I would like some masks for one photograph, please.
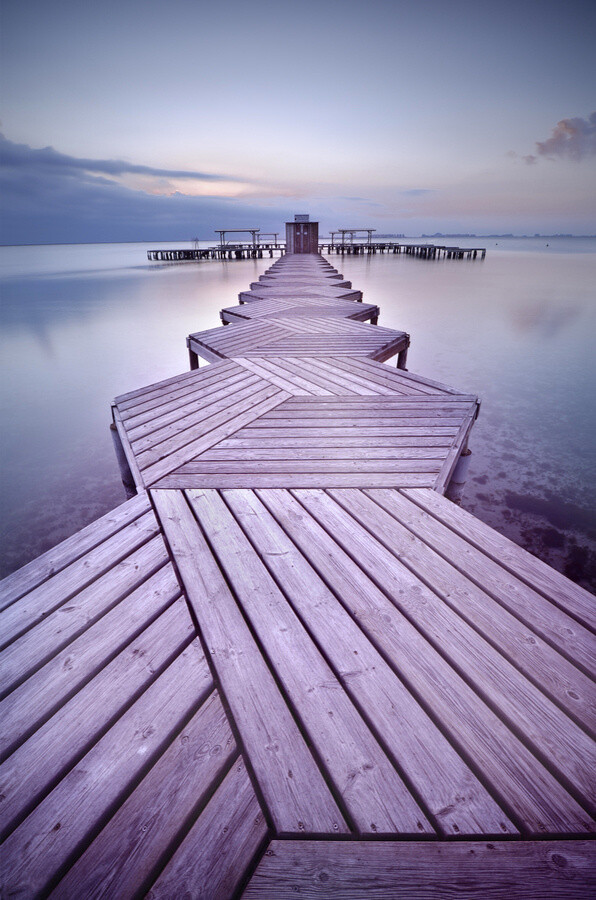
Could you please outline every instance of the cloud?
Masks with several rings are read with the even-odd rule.
[[[550,158],[567,158],[578,161],[590,156],[596,155],[596,112],[594,112],[586,119],[578,117],[563,119],[553,129],[552,136],[545,141],[536,143],[536,151],[538,155]]]
[[[424,196],[430,194],[436,193],[436,191],[429,189],[407,189],[399,192],[401,196],[414,197]]]
[[[79,158],[60,153],[50,146],[39,149],[32,148],[28,145],[14,143],[0,133],[0,160],[3,166],[49,171],[98,173],[115,177],[129,174],[151,176],[157,178],[189,179],[207,181],[232,181],[239,182],[244,180],[237,177],[189,170],[165,169],[135,164],[120,160],[104,160]]]
[[[214,176],[214,192],[199,195],[174,190],[167,195],[148,186],[134,187],[121,183],[118,174],[150,174],[156,180],[162,177],[179,179],[178,170],[164,170],[115,161],[78,159],[58,153],[51,148],[36,150],[3,138],[0,142],[0,192],[3,198],[0,222],[0,244],[118,241],[186,240],[197,234],[209,239],[215,227],[254,227],[255,222],[268,231],[279,225],[280,216],[288,220],[292,211],[219,195],[217,189],[222,180],[232,180],[225,176]],[[183,178],[196,179],[204,173],[185,172]]]

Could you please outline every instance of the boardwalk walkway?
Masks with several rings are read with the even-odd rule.
[[[344,281],[320,256],[283,257],[262,278],[269,292],[223,312],[236,323],[190,336],[190,352],[215,354],[215,363],[116,398],[113,415],[139,495],[5,580],[2,593],[1,766],[3,879],[6,896],[199,898],[308,898],[581,897],[593,896],[596,798],[594,598],[443,497],[478,412],[477,398],[377,360],[409,336],[352,319],[360,298],[330,297],[324,285]],[[348,353],[343,341],[354,334],[335,325],[367,330]],[[252,318],[233,318],[238,311],[285,303]]]

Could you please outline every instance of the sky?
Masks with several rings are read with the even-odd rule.
[[[205,0],[105,0],[93,5],[77,0],[3,0],[0,83],[1,243],[215,239],[214,229],[259,227],[263,232],[283,231],[283,223],[299,211],[320,221],[320,234],[336,228],[374,228],[380,233],[561,233],[596,234],[596,2],[509,0],[498,3],[482,0],[310,0],[213,3]]]

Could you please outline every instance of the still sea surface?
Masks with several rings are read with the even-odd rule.
[[[487,246],[485,261],[420,260],[404,256],[330,257],[334,265],[364,293],[364,300],[381,306],[380,324],[411,333],[408,369],[482,397],[482,409],[471,436],[472,463],[462,506],[587,588],[596,586],[596,403],[596,241],[592,239],[523,239],[457,240],[460,246]],[[125,500],[110,433],[110,402],[115,396],[187,370],[186,334],[219,325],[219,309],[236,304],[238,296],[273,260],[207,261],[172,264],[147,263],[148,248],[191,246],[179,243],[24,246],[0,248],[2,387],[1,525],[2,575],[7,574]]]

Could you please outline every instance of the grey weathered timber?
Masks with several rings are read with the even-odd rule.
[[[5,643],[0,657],[2,890],[8,896],[202,898],[354,897],[590,897],[594,853],[583,839],[596,831],[594,660],[596,617],[593,598],[444,498],[480,407],[476,397],[404,369],[409,335],[377,326],[378,310],[318,253],[283,256],[220,315],[226,325],[189,336],[190,371],[124,394],[112,406],[123,458],[141,494],[5,580],[0,608]],[[424,246],[403,249],[426,258],[461,258],[461,249]],[[398,368],[382,363],[397,352]],[[211,363],[197,370],[199,354]]]
[[[60,621],[53,622],[54,617],[60,619],[60,611],[27,633],[24,638],[14,643],[5,654],[12,650],[10,661],[18,675],[0,703],[0,716],[4,725],[0,737],[1,757],[27,734],[47,718],[64,702],[64,698],[88,681],[103,663],[114,656],[170,605],[180,592],[172,567],[165,564],[139,586],[123,594],[116,606],[97,612],[97,617],[81,615],[76,622],[76,630],[68,627],[74,623],[66,621],[63,633]],[[78,599],[76,604],[69,604],[68,617],[77,613]],[[8,666],[3,655],[0,659],[3,673]],[[35,652],[38,656],[37,665],[30,662]]]
[[[271,819],[278,832],[290,834],[339,834],[350,832],[308,746],[300,732],[214,558],[196,521],[181,491],[153,491],[154,501],[164,530],[175,557],[188,599],[197,618],[224,695],[234,717],[247,758],[258,782]]]
[[[433,832],[422,812],[320,653],[221,498],[213,491],[190,491],[188,495],[192,508],[237,600],[270,662],[285,693],[288,704],[301,724],[343,802],[357,831],[366,834],[380,834]],[[272,616],[277,626],[271,627]]]
[[[6,874],[4,887],[7,892],[35,895],[51,887],[75,853],[80,852],[82,844],[89,841],[109,814],[112,806],[120,801],[124,793],[130,791],[167,744],[171,742],[198,704],[194,675],[202,657],[199,644],[197,640],[180,654],[166,670],[100,739],[5,841],[3,849],[3,864]]]
[[[266,318],[281,318],[334,316],[359,321],[371,321],[375,325],[379,316],[379,308],[373,305],[320,297],[313,299],[302,299],[298,297],[287,299],[265,299],[222,309],[220,315],[223,324],[238,323]]]
[[[170,900],[175,897],[191,897],[197,900],[233,898],[246,879],[246,875],[263,845],[267,832],[265,820],[243,762],[239,760],[232,768],[208,805],[147,894],[148,900]]]
[[[0,656],[0,696],[4,697],[71,642],[112,609],[124,599],[128,598],[126,606],[134,606],[136,589],[149,603],[151,584],[146,591],[144,582],[169,560],[161,536],[157,535],[146,544],[134,551],[81,591],[65,606],[60,606],[6,647]],[[164,574],[166,581],[171,584],[172,573],[168,566]]]
[[[515,828],[399,678],[369,641],[353,619],[290,538],[283,526],[287,518],[296,514],[296,504],[287,491],[265,492],[263,499],[270,502],[279,519],[280,524],[253,491],[223,491],[223,498],[302,622],[307,623],[313,639],[329,662],[347,694],[352,698],[430,812],[442,834],[502,834],[504,826],[512,834],[517,833]]]
[[[535,557],[527,553],[517,545],[462,509],[451,504],[442,503],[433,492],[410,491],[407,496],[463,537],[471,544],[537,591],[592,630],[596,632],[596,604],[593,595]]]
[[[585,841],[512,842],[402,843],[371,842],[277,841],[272,842],[242,896],[244,900],[285,900],[293,895],[309,900],[411,900],[418,897],[427,900],[444,900],[448,896],[482,900],[488,896],[518,900],[590,900],[596,889],[596,844]]]
[[[424,540],[448,558],[457,560],[458,568],[474,582],[483,581],[489,593],[502,605],[560,652],[586,671],[593,679],[596,675],[596,640],[591,632],[546,598],[505,570],[495,561],[444,526],[399,494],[376,494],[372,497],[393,515],[397,515],[409,529],[424,536]]]
[[[135,519],[94,547],[89,552],[62,568],[52,578],[41,583],[21,598],[18,604],[13,604],[5,609],[0,615],[0,630],[3,647],[23,633],[111,568],[118,562],[156,535],[158,527],[152,514],[148,512]]]
[[[376,362],[367,368],[352,368],[353,359],[339,369],[339,358],[307,358],[306,362],[286,357],[234,357],[233,368],[223,372],[221,390],[211,378],[191,388],[185,381],[181,392],[170,382],[158,405],[137,417],[135,405],[128,406],[123,424],[123,440],[127,442],[146,483],[164,488],[301,487],[428,487],[444,490],[478,411],[477,400],[474,396],[449,392],[422,379],[416,381],[426,392],[412,389],[409,373],[393,372],[385,380],[386,368]]]
[[[247,356],[265,357],[269,356],[290,357],[329,355],[372,358],[382,362],[400,354],[404,356],[409,345],[409,337],[406,333],[342,317],[326,315],[263,317],[189,335],[187,342],[190,352],[211,362],[227,358]]]
[[[41,801],[59,779],[70,770],[83,753],[99,739],[109,725],[124,713],[137,696],[152,684],[160,670],[187,646],[193,635],[192,623],[183,603],[176,603],[125,648],[74,696],[62,695],[60,705],[51,711],[53,716],[44,722],[0,766],[3,794],[3,836],[13,829],[24,816]],[[204,666],[195,672],[195,684],[199,692],[209,689],[211,684],[208,670]]]
[[[2,581],[0,593],[0,610],[43,583],[50,577],[76,560],[149,510],[149,501],[146,493],[141,493],[135,498],[111,511],[10,575]]]
[[[284,527],[351,614],[356,617],[371,642],[388,659],[431,713],[449,739],[462,751],[518,826],[528,834],[583,832],[595,830],[592,819],[563,784],[554,777],[535,754],[534,743],[527,746],[510,727],[495,715],[484,691],[476,692],[474,680],[455,666],[443,647],[449,635],[444,629],[437,641],[426,627],[427,607],[434,595],[396,557],[390,556],[381,543],[323,491],[293,491],[305,511],[284,520]],[[274,492],[258,492],[265,495],[268,507],[273,511]],[[591,806],[591,796],[580,792],[582,803]],[[471,653],[468,667],[478,663]]]
[[[141,782],[59,884],[51,897],[60,898],[132,897],[147,889],[180,840],[186,836],[187,820],[193,819],[203,810],[231,765],[238,762],[236,744],[219,698],[215,691],[208,698]],[[222,852],[228,850],[223,840]],[[201,853],[194,853],[201,860]]]

